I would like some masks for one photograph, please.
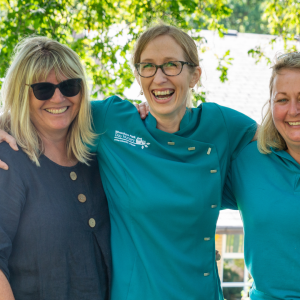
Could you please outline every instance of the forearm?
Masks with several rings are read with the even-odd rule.
[[[6,277],[2,271],[0,269],[0,300],[15,300],[14,296],[9,283]]]

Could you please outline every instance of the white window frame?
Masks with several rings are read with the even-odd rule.
[[[244,261],[244,281],[242,282],[223,282],[223,273],[224,259],[244,259],[244,253],[227,253],[225,252],[226,250],[227,234],[223,234],[222,247],[221,265],[220,272],[220,277],[222,290],[225,287],[243,287],[244,291],[246,292],[248,291],[248,287],[252,284],[248,282],[248,278],[249,274]]]

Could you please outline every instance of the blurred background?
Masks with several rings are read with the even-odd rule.
[[[5,76],[6,71],[11,62],[15,45],[23,38],[32,35],[41,35],[49,37],[67,45],[77,52],[85,66],[89,80],[91,99],[102,99],[115,94],[132,101],[145,101],[134,78],[130,58],[134,43],[141,32],[159,20],[183,29],[194,38],[198,47],[203,71],[202,85],[194,94],[194,106],[203,101],[215,102],[243,112],[260,123],[262,107],[269,98],[268,84],[271,72],[270,67],[276,54],[297,51],[300,47],[300,0],[294,0],[143,0],[54,0],[0,0],[0,89]],[[251,283],[251,277],[244,265],[242,222],[238,212],[226,210],[220,213],[216,235],[216,245],[222,256],[218,266],[224,297],[229,300],[247,299],[247,292]]]

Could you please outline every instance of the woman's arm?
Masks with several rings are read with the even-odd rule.
[[[6,277],[2,271],[0,269],[0,300],[15,300],[12,290],[8,281]]]

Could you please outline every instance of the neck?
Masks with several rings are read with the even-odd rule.
[[[44,149],[44,155],[57,164],[62,166],[66,166],[68,167],[73,166],[77,164],[77,160],[75,157],[71,158],[68,158],[67,151],[67,133],[66,133],[59,135],[53,135],[49,134],[45,135],[40,133],[40,136],[43,143]]]
[[[179,113],[181,114],[171,115],[153,115],[156,119],[157,123],[157,127],[158,129],[169,133],[173,133],[179,131],[180,127],[180,123],[186,111],[186,109],[183,110]]]
[[[299,147],[289,146],[287,150],[286,150],[296,161],[297,162],[300,164],[300,145]]]

